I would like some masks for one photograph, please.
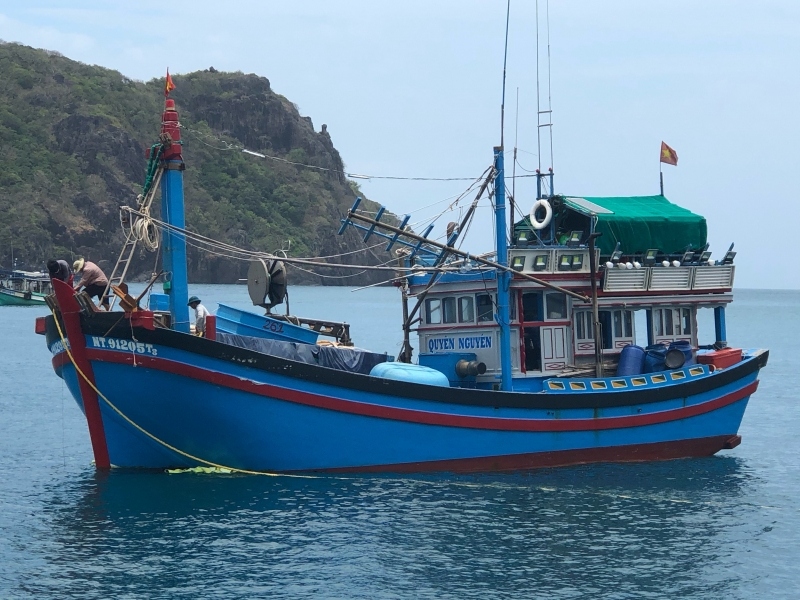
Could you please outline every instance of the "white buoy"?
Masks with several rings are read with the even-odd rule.
[[[680,261],[676,260],[672,261],[672,267],[677,267],[681,266],[681,265]]]
[[[669,267],[670,265],[669,261],[665,260],[661,263],[663,267]]]
[[[633,266],[636,270],[637,269],[641,268],[641,263],[637,262],[639,261],[634,261]]]
[[[633,268],[633,264],[629,262],[625,263],[625,268],[627,269],[631,269]]]
[[[610,261],[609,261],[605,263],[605,267],[608,269],[612,269],[614,267],[614,263]]]

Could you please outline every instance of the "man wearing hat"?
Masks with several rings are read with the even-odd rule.
[[[75,274],[80,276],[80,280],[78,284],[74,286],[76,290],[82,289],[91,297],[97,297],[101,302],[102,307],[107,311],[109,308],[109,299],[103,297],[108,284],[108,279],[99,267],[93,262],[87,261],[83,258],[80,258],[73,263],[73,270]]]
[[[195,335],[202,337],[205,337],[205,329],[206,317],[209,313],[207,309],[201,303],[199,297],[195,296],[191,296],[188,302],[188,306],[195,310],[196,317],[195,326]]]

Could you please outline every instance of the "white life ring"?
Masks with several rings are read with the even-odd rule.
[[[533,205],[530,212],[530,219],[531,227],[535,230],[540,230],[545,228],[550,222],[552,218],[552,207],[546,199],[538,199]],[[536,217],[537,210],[541,207],[545,209],[545,215],[544,217],[540,222]]]

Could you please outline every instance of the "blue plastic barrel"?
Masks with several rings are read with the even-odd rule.
[[[622,349],[620,356],[616,374],[619,376],[629,376],[641,374],[644,370],[646,351],[638,345],[629,344]]]
[[[686,341],[673,341],[669,346],[669,350],[676,349],[681,351],[684,355],[685,359],[684,366],[695,364],[695,359],[693,349],[690,342]]]
[[[649,373],[661,371],[665,370],[665,358],[667,351],[667,346],[664,344],[655,344],[647,346],[644,364],[644,372]]]

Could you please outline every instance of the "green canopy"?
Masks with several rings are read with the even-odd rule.
[[[611,255],[618,241],[624,255],[642,254],[649,249],[657,249],[666,254],[682,253],[687,247],[697,250],[707,243],[707,226],[705,218],[670,202],[662,195],[652,196],[618,197],[556,197],[553,202],[556,213],[557,234],[565,233],[572,229],[581,229],[577,222],[574,213],[595,220],[595,231],[603,233],[596,242],[603,256]],[[527,217],[514,228],[530,226]],[[583,233],[588,233],[588,221],[580,218],[587,226]]]

